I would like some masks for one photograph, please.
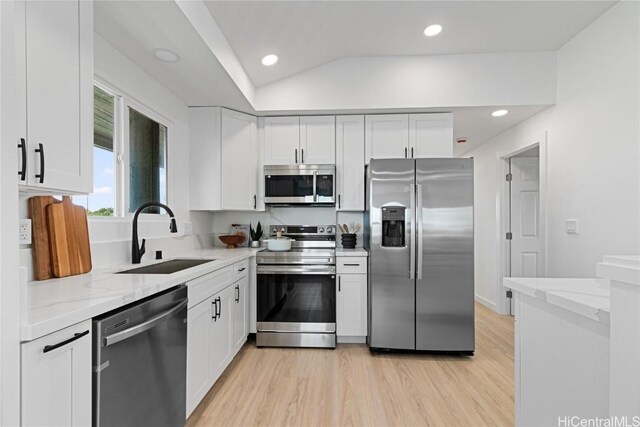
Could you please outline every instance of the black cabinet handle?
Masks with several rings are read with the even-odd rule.
[[[295,162],[297,165],[298,161],[298,149],[295,149]]]
[[[304,164],[304,149],[301,149],[301,163]]]
[[[215,321],[217,321],[217,299],[213,301],[212,300],[212,305],[214,305],[213,314],[212,319]]]
[[[342,195],[338,194],[338,208],[342,207],[341,206],[341,196]]]
[[[338,276],[338,286],[339,284],[338,289],[339,287],[338,291],[341,292],[341,276]]]
[[[240,297],[239,286],[237,285],[236,284],[235,288],[237,296],[236,295],[235,302],[238,303],[240,299]]]
[[[253,195],[254,207],[254,209],[257,209],[257,196],[255,195]]]
[[[89,334],[90,330],[86,330],[86,331],[79,333],[75,333],[74,336],[66,340],[56,344],[52,345],[46,345],[43,349],[43,353],[46,353],[61,347],[72,342],[77,340]]]
[[[216,310],[217,310],[216,314],[217,318],[220,318],[221,314],[221,298],[219,297],[217,297]]]
[[[39,148],[35,149],[35,152],[40,154],[40,174],[36,174],[35,177],[39,179],[39,183],[43,183],[44,181],[45,174],[44,173],[45,169],[45,165],[44,148],[42,143],[38,143]]]
[[[414,149],[412,146],[411,151],[411,157],[414,158]]]
[[[21,149],[21,168],[18,173],[19,176],[21,181],[25,181],[26,179],[26,167],[27,159],[26,146],[26,142],[24,138],[20,138],[20,142],[17,147]]]
[[[244,268],[238,269],[238,272],[241,272],[246,270],[246,267],[242,267]]]
[[[345,263],[344,266],[358,266],[361,264],[357,263]]]
[[[405,146],[404,151],[405,158],[408,158],[407,146],[406,148]]]

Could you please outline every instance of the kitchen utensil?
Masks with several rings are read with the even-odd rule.
[[[345,224],[343,224],[344,231],[345,233],[349,233],[349,229],[347,225]]]
[[[46,208],[49,205],[60,202],[61,201],[50,196],[37,196],[30,198],[28,202],[29,208],[29,213],[32,223],[32,253],[34,264],[34,276],[35,280],[46,280],[54,277],[51,264],[51,255],[49,243],[49,237]]]
[[[358,224],[354,227],[353,233],[355,234],[360,230],[361,226],[362,225]]]
[[[290,238],[281,236],[275,236],[277,237],[272,237],[265,241],[267,242],[267,246],[269,251],[287,251],[291,250],[291,245],[294,240]]]
[[[341,224],[338,223],[338,227],[341,232],[341,233],[345,233],[345,231]]]
[[[246,236],[244,234],[240,233],[241,234],[223,235],[218,235],[218,239],[222,242],[228,246],[225,246],[229,249],[235,248],[246,240]]]
[[[91,270],[91,259],[85,208],[73,205],[70,196],[64,196],[62,203],[49,204],[46,209],[49,233],[49,242],[53,277],[65,277],[85,273]]]

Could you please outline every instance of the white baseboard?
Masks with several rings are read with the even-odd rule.
[[[483,297],[476,294],[475,296],[475,300],[481,304],[494,311],[498,313],[500,313],[499,309],[495,303]]]
[[[366,336],[337,336],[337,343],[366,343]]]

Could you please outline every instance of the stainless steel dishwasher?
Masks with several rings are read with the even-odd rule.
[[[93,425],[102,427],[113,426],[184,426],[186,413],[186,355],[187,333],[187,289],[185,285],[181,285],[93,319]]]

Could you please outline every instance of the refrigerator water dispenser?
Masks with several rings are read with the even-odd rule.
[[[382,247],[405,247],[405,214],[406,208],[401,206],[387,206],[382,208]]]

